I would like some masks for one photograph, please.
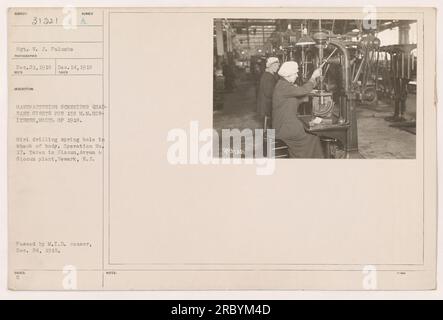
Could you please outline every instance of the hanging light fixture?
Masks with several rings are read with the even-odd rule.
[[[304,46],[311,45],[315,44],[315,42],[307,33],[307,29],[305,28],[304,27],[301,38],[297,41],[295,45],[298,46]]]

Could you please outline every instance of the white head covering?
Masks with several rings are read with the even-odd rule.
[[[280,60],[276,57],[270,57],[267,59],[266,66],[268,69],[272,64],[280,62],[278,61]]]
[[[298,71],[298,66],[297,62],[293,61],[288,61],[284,63],[283,63],[278,72],[279,75],[283,77],[287,77],[297,73]]]

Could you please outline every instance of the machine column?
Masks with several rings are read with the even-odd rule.
[[[409,44],[409,38],[410,26],[409,22],[403,22],[399,27],[399,44]]]

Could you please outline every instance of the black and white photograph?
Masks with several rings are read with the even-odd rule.
[[[213,127],[221,138],[225,129],[232,136],[239,135],[241,139],[240,147],[219,143],[213,147],[221,157],[265,157],[271,154],[278,158],[320,158],[387,159],[416,159],[416,147],[417,24],[415,20],[354,20],[308,19],[303,20],[283,19],[214,19]],[[245,139],[251,133],[255,139]]]

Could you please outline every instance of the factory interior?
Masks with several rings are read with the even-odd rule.
[[[295,61],[298,65],[298,76],[295,84],[301,86],[307,82],[315,69],[320,68],[321,76],[317,79],[314,89],[301,100],[295,112],[304,126],[307,134],[318,136],[324,149],[324,158],[391,159],[416,159],[416,115],[417,35],[416,20],[374,20],[369,25],[362,20],[338,20],[244,19],[215,19],[213,38],[214,43],[213,88],[213,128],[220,134],[222,129],[265,129],[272,129],[272,121],[257,112],[257,103],[262,75],[266,72],[268,57],[278,57],[279,66],[288,61]],[[277,138],[272,144],[276,158],[289,158],[286,143]],[[241,155],[249,154],[248,149],[255,149],[257,145],[242,141]],[[220,154],[225,152],[218,144]]]

